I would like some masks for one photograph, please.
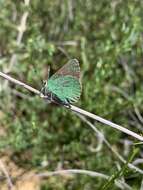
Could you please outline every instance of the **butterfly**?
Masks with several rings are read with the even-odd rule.
[[[80,72],[80,68],[79,63],[77,59],[72,59],[60,69],[46,81],[44,85],[41,90],[41,93],[45,96],[48,101],[57,103],[58,104],[70,107],[70,104],[77,102],[80,97],[81,93],[81,85]]]

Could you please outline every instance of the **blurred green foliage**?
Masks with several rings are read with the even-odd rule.
[[[90,111],[138,132],[142,133],[142,128],[141,123],[135,113],[135,105],[143,114],[143,87],[142,83],[143,77],[143,67],[142,63],[143,47],[143,2],[139,0],[126,1],[122,0],[118,1],[114,0],[69,0],[39,1],[41,0],[30,1],[30,6],[26,8],[23,1],[0,0],[0,5],[1,9],[0,18],[0,69],[4,70],[9,67],[9,62],[15,52],[17,56],[17,61],[13,66],[10,74],[18,79],[24,81],[39,90],[42,86],[42,80],[46,79],[47,75],[48,66],[51,66],[52,72],[56,71],[71,58],[77,58],[80,62],[82,73],[83,92],[80,100],[77,105],[86,110]],[[8,151],[9,149],[13,151],[13,158],[24,167],[31,167],[42,168],[42,162],[47,161],[47,170],[53,170],[57,168],[60,163],[63,168],[78,168],[98,171],[106,174],[111,175],[117,170],[115,162],[116,158],[105,145],[98,153],[91,150],[97,147],[98,141],[89,127],[80,120],[76,115],[65,109],[52,104],[50,105],[34,95],[19,87],[9,83],[10,88],[0,93],[0,106],[1,112],[5,114],[0,121],[0,125],[5,129],[7,135],[0,138],[0,145],[1,151]],[[95,179],[85,176],[79,176],[72,179],[52,178],[43,186],[43,190],[54,189],[98,189],[106,182],[102,179]],[[123,145],[122,143],[124,139],[134,140],[129,137],[121,133],[98,123],[96,125],[101,129],[107,138],[115,148],[123,155]],[[18,32],[17,27],[23,14],[27,9],[29,12],[26,29],[21,44],[17,46],[16,41]],[[124,176],[127,183],[131,185],[134,189],[139,189],[141,177],[139,174],[130,171]],[[19,95],[17,91],[27,95],[25,96]],[[4,85],[4,80],[0,79],[1,85]],[[113,185],[112,189],[116,189]]]

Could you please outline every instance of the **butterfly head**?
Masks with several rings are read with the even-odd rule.
[[[47,85],[47,81],[43,81],[43,87],[42,87],[40,96],[46,99],[51,101],[52,99],[52,94],[48,89]]]

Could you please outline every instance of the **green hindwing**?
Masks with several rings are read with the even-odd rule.
[[[69,103],[77,102],[80,97],[81,93],[81,86],[79,80],[76,80],[78,79],[72,76],[68,75],[69,76],[60,76],[54,79],[49,79],[48,82],[48,90],[57,95],[57,97],[61,99],[62,101],[67,102],[68,99]]]
[[[81,93],[81,89],[80,74],[80,70],[79,63],[76,59],[72,59],[53,75],[48,79],[47,84],[47,90],[51,92],[56,95],[59,99],[66,103],[68,102],[71,103],[77,102],[80,97]]]

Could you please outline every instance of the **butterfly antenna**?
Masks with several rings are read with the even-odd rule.
[[[50,66],[48,66],[48,78],[47,76],[48,80],[50,76]]]
[[[45,86],[50,76],[50,66],[48,66],[48,67],[47,80],[42,80],[43,87],[44,86]]]

